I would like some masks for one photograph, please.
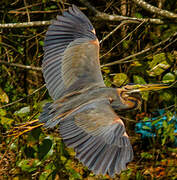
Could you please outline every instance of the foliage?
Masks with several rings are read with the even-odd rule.
[[[49,130],[38,128],[18,138],[7,137],[3,134],[13,127],[16,124],[23,123],[32,120],[37,119],[41,110],[43,105],[51,100],[45,88],[44,88],[30,96],[26,97],[44,84],[41,72],[16,67],[4,64],[0,64],[0,106],[4,106],[12,102],[17,102],[0,109],[0,179],[38,179],[42,180],[49,179],[111,179],[107,176],[96,176],[74,158],[74,150],[66,148],[60,137],[57,128]],[[139,180],[144,179],[176,179],[177,175],[176,162],[175,163],[177,149],[173,146],[175,134],[173,125],[168,123],[176,111],[177,97],[175,93],[177,85],[173,84],[173,86],[167,90],[157,92],[143,93],[143,105],[141,110],[122,114],[128,119],[137,119],[134,121],[126,121],[125,123],[132,142],[135,155],[134,161],[129,164],[127,170],[121,173],[118,177],[122,180],[135,179]],[[125,61],[113,66],[103,67],[102,70],[105,84],[110,87],[121,86],[131,82],[137,84],[156,83],[174,83],[177,78],[177,67],[176,60],[177,52],[173,40],[166,43],[138,56],[132,57],[129,61]],[[108,52],[112,47],[114,49],[100,59],[101,65],[118,60],[141,51],[154,45],[161,42],[176,32],[177,25],[168,21],[164,24],[160,25],[149,24],[148,22],[143,24],[127,38],[124,37],[133,31],[137,26],[137,24],[125,24],[101,44],[101,56]],[[40,68],[43,56],[43,42],[47,27],[42,26],[40,27],[2,29],[0,32],[0,52],[1,60],[11,63],[16,63]],[[0,3],[0,23],[17,23],[30,21],[49,20],[54,19],[56,15],[68,7],[68,5],[74,3],[80,7],[81,5],[79,2],[67,0],[58,1],[42,0],[20,1],[2,0]],[[100,11],[110,14],[122,14],[128,16],[140,18],[151,17],[150,13],[141,9],[130,2],[124,5],[124,1],[111,1],[101,0],[98,4],[96,0],[89,2]],[[157,137],[146,140],[142,140],[140,135],[135,133],[134,128],[136,123],[143,119],[150,119],[158,109],[166,109],[168,119],[162,123],[162,127],[157,130]],[[97,21],[84,6],[83,11],[92,21],[100,40],[112,31],[120,22],[103,21]],[[175,12],[174,8],[175,1],[165,0],[162,8]],[[124,38],[122,43],[114,48],[113,47]],[[158,3],[152,1],[153,5],[158,6]],[[27,2],[28,8],[25,7],[24,2]],[[154,121],[155,125],[159,121]],[[21,98],[24,99],[18,102]]]

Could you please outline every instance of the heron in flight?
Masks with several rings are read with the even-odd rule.
[[[48,103],[44,106],[43,111],[40,116],[37,125],[32,126],[33,122],[22,126],[23,132],[28,131],[37,127],[42,126],[48,128],[52,128],[59,124],[59,132],[65,144],[69,147],[73,147],[76,153],[76,158],[96,174],[108,174],[113,177],[115,175],[126,169],[126,164],[133,160],[133,150],[123,122],[114,110],[123,111],[138,108],[141,104],[140,92],[143,91],[166,88],[166,86],[159,84],[137,85],[127,85],[120,88],[109,88],[105,86],[100,68],[99,55],[99,42],[96,36],[94,28],[89,20],[74,4],[69,10],[58,16],[56,20],[53,20],[47,31],[44,44],[44,57],[42,63],[42,70],[48,91],[53,100],[53,103]],[[18,132],[15,129],[14,134]]]

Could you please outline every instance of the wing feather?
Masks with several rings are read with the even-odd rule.
[[[102,77],[100,69],[100,65],[98,59],[99,53],[99,44],[96,36],[93,32],[94,28],[89,20],[77,7],[73,5],[68,11],[64,12],[62,16],[57,16],[57,19],[52,21],[52,23],[49,27],[46,36],[44,44],[44,57],[42,66],[44,78],[50,95],[55,100],[68,93],[85,88],[96,86],[101,87],[105,86]],[[96,41],[95,45],[92,41]],[[82,56],[79,55],[82,54]]]
[[[96,174],[104,174],[108,173],[110,176],[114,176],[116,172],[118,175],[121,171],[126,169],[126,164],[132,160],[133,156],[133,151],[127,134],[126,134],[124,125],[120,118],[116,115],[111,106],[108,100],[101,99],[97,99],[87,104],[87,106],[83,106],[76,111],[70,114],[67,118],[60,122],[59,130],[62,137],[66,145],[73,147],[76,152],[76,157],[86,166]]]

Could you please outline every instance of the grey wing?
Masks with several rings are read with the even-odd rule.
[[[78,110],[62,121],[60,123],[59,131],[66,145],[75,149],[76,153],[76,157],[86,166],[96,174],[104,174],[108,173],[110,176],[114,176],[117,172],[118,175],[121,171],[126,169],[126,164],[133,159],[133,151],[127,134],[126,134],[124,125],[122,121],[116,114],[110,106],[109,101],[101,99],[95,101],[84,106]]]
[[[99,60],[99,44],[96,36],[94,33],[94,29],[88,18],[75,6],[69,8],[68,12],[64,12],[62,16],[57,16],[57,20],[54,20],[47,31],[45,40],[44,45],[44,58],[42,64],[43,73],[44,77],[49,93],[54,100],[58,99],[65,94],[85,88],[88,88],[94,86],[102,87],[105,86],[102,77]]]

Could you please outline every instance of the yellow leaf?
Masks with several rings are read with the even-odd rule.
[[[1,117],[1,124],[5,124],[8,125],[13,124],[11,123],[15,120],[10,118],[5,117]]]
[[[5,103],[3,102],[8,103],[9,101],[9,99],[6,93],[0,88],[0,102]]]

